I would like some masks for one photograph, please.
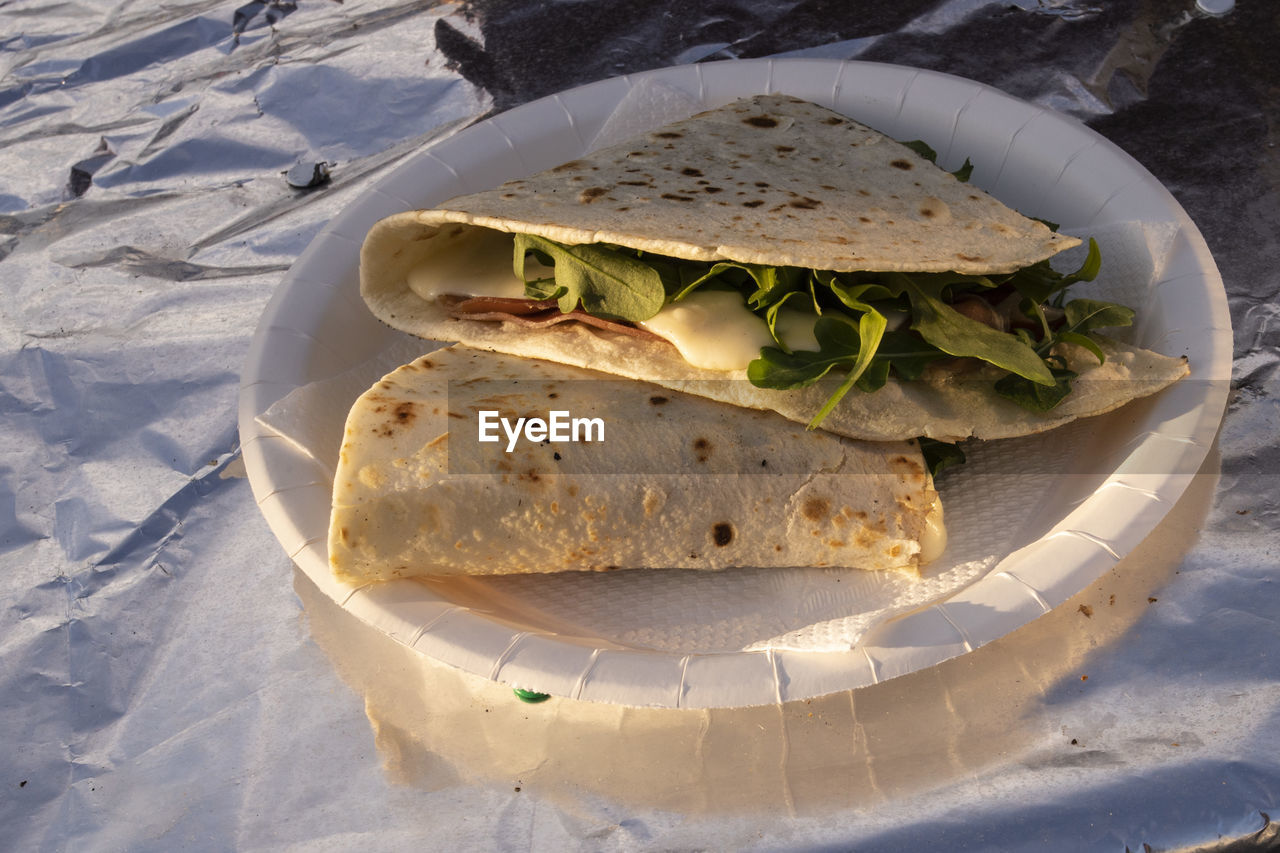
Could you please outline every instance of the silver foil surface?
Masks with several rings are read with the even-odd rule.
[[[0,803],[1,846],[12,850],[435,849],[1248,850],[1280,847],[1280,76],[1273,52],[1280,21],[1273,3],[1243,0],[1216,17],[1188,0],[921,2],[517,0],[295,0],[85,3],[15,0],[0,5]],[[687,712],[519,702],[507,688],[434,667],[357,623],[295,575],[255,505],[238,456],[236,409],[239,372],[258,318],[284,272],[331,217],[409,153],[482,117],[579,83],[665,65],[761,56],[806,56],[893,62],[960,74],[1074,116],[1125,149],[1167,186],[1205,234],[1226,284],[1235,332],[1234,386],[1219,442],[1197,483],[1141,548],[1077,599],[1002,640],[938,667],[858,691],[770,708]]]

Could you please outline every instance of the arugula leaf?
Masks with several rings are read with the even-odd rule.
[[[1087,335],[1092,329],[1131,325],[1134,317],[1134,311],[1128,307],[1100,300],[1078,299],[1068,302],[1064,309],[1065,321],[1063,328],[1051,335],[1047,335],[1037,351],[1043,354],[1049,352],[1057,342],[1066,342],[1080,346],[1090,351],[1101,363],[1105,363],[1106,357],[1100,346]]]
[[[915,140],[905,141],[901,143],[905,146],[936,165],[937,153],[932,147],[922,140],[916,138]]]
[[[1039,384],[1053,386],[1054,378],[1043,358],[1018,338],[963,315],[937,297],[926,293],[911,277],[897,274],[894,279],[910,297],[913,317],[911,328],[917,331],[926,342],[953,356],[978,358]]]
[[[792,291],[785,294],[775,302],[766,308],[764,318],[772,338],[783,349],[789,352],[790,350],[778,335],[776,327],[778,317],[778,313],[783,306],[787,299],[794,296],[801,295],[801,291]]]
[[[1071,382],[1078,374],[1066,368],[1066,360],[1051,355],[1046,360],[1052,373],[1053,383],[1049,385],[1035,383],[1023,377],[1013,374],[1004,377],[996,382],[993,387],[997,394],[1016,403],[1023,408],[1038,413],[1048,412],[1061,402],[1071,391]]]
[[[859,328],[845,318],[823,317],[815,323],[814,332],[819,344],[820,350],[790,352],[774,347],[762,347],[761,356],[748,364],[747,373],[749,381],[758,387],[782,390],[807,386],[815,383],[835,367],[854,363],[858,359],[862,344]]]
[[[641,260],[596,244],[565,246],[535,235],[517,234],[514,238],[514,269],[517,276],[524,281],[524,259],[529,251],[542,252],[554,263],[555,297],[562,312],[569,313],[580,305],[587,313],[604,318],[635,322],[646,320],[655,315],[665,302],[665,291],[661,277],[653,267]],[[534,289],[545,291],[545,286]]]
[[[852,284],[846,282],[835,273],[815,271],[814,276],[815,281],[828,287],[844,305],[856,311],[874,310],[869,305],[873,302],[893,298],[894,294],[883,285],[875,282],[867,282]]]
[[[1072,273],[1063,275],[1053,268],[1048,260],[1038,262],[1015,272],[1007,280],[1029,303],[1038,305],[1047,302],[1050,297],[1063,292],[1069,286],[1080,281],[1093,281],[1099,272],[1101,265],[1100,251],[1095,240],[1090,237],[1088,253],[1080,268]]]
[[[931,475],[936,478],[942,470],[955,465],[963,464],[966,460],[964,452],[957,444],[944,442],[922,436],[917,439],[922,455]]]
[[[1019,307],[1025,315],[1038,321],[1042,340],[1049,340],[1052,335],[1052,327],[1042,303],[1024,299]],[[1031,338],[1030,333],[1022,329],[1018,329],[1019,336],[1027,345],[1036,350],[1042,356],[1046,350],[1039,349],[1039,345]]]
[[[994,386],[996,393],[1029,410],[1040,413],[1048,412],[1061,402],[1071,391],[1071,382],[1078,374],[1066,368],[1066,361],[1061,356],[1049,354],[1055,344],[1062,342],[1073,343],[1090,351],[1101,363],[1105,363],[1105,352],[1086,333],[1097,328],[1131,325],[1134,315],[1133,310],[1114,303],[1084,298],[1073,300],[1064,308],[1065,325],[1056,332],[1046,335],[1036,348],[1048,364],[1054,379],[1053,385],[1047,386],[1033,383],[1020,376],[1011,374],[997,381]],[[1037,304],[1034,309],[1046,324],[1043,313]]]
[[[876,313],[863,315],[856,327],[849,319],[841,317],[823,317],[814,324],[820,350],[790,353],[774,347],[763,347],[760,357],[752,361],[747,368],[748,379],[758,387],[783,390],[812,385],[833,369],[848,366],[851,370],[810,423],[811,428],[818,426],[850,389],[855,387],[864,392],[875,392],[887,382],[891,368],[905,379],[920,379],[928,363],[945,355],[907,331],[887,331],[881,324],[883,316]]]
[[[876,357],[858,380],[855,386],[858,390],[864,393],[873,393],[879,390],[887,384],[893,363],[887,359]]]
[[[1097,328],[1132,325],[1135,313],[1131,308],[1114,303],[1084,298],[1069,301],[1064,307],[1067,331],[1082,334]]]
[[[944,356],[940,351],[924,343],[917,337],[907,332],[889,331],[882,336],[880,347],[867,369],[858,380],[855,387],[865,393],[875,393],[887,383],[891,370],[903,379],[916,380],[921,378],[928,363]]]
[[[780,302],[792,293],[799,291],[808,285],[809,270],[795,267],[776,267],[751,264],[743,264],[739,266],[750,274],[757,286],[756,290],[747,297],[747,304],[754,309],[764,308]]]
[[[796,267],[783,267],[726,261],[714,263],[705,273],[686,284],[672,296],[671,301],[679,301],[695,289],[715,280],[724,279],[730,284],[744,286],[749,281],[755,283],[755,290],[746,297],[747,304],[754,309],[762,309],[779,303],[792,293],[803,292],[807,287],[812,293],[812,286],[809,282],[811,271]],[[741,274],[737,276],[728,275],[735,272]]]
[[[901,143],[936,165],[937,161],[937,152],[930,146],[922,140],[917,139]],[[959,170],[950,173],[961,182],[968,182],[970,178],[973,168],[971,161],[967,158]]]
[[[1068,331],[1063,331],[1056,334],[1056,339],[1063,342],[1072,343],[1086,349],[1094,355],[1098,360],[1100,364],[1105,363],[1106,359],[1105,353],[1097,343],[1085,335]]]
[[[823,274],[816,271],[810,277],[810,286],[819,281],[827,284],[848,307],[859,313],[857,330],[858,348],[852,356],[850,370],[845,379],[810,421],[809,428],[816,428],[835,407],[851,388],[872,386],[877,389],[887,382],[887,368],[878,371],[863,382],[864,376],[872,364],[888,325],[886,316],[861,298],[868,294],[889,295],[887,290],[879,285],[871,283],[849,287],[832,272],[824,281]],[[822,346],[824,337],[818,334],[820,326],[827,335],[839,327],[828,325],[837,318],[824,318],[815,323],[815,337]],[[815,292],[814,303],[817,308],[817,297]]]
[[[773,347],[762,348],[761,356],[749,363],[747,370],[748,379],[758,387],[781,389],[803,387],[815,383],[835,367],[849,365],[849,372],[809,423],[809,428],[816,428],[844,397],[859,381],[872,363],[887,325],[886,319],[879,312],[871,311],[860,316],[856,325],[845,317],[822,317],[815,322],[814,333],[820,347],[819,351],[801,351],[792,353]]]
[[[887,325],[886,318],[875,310],[869,310],[859,318],[857,332],[859,340],[859,347],[855,358],[846,378],[810,421],[807,428],[813,429],[817,427],[861,378],[870,365],[879,345]],[[821,344],[822,338],[818,336],[818,327],[825,322],[843,322],[832,318],[822,318],[815,325],[815,335]]]
[[[884,333],[875,360],[892,367],[896,374],[907,380],[917,380],[922,377],[929,363],[944,357],[945,353],[925,342],[915,335],[905,330],[895,330]]]
[[[526,297],[537,300],[545,300],[558,299],[567,293],[567,289],[563,287],[557,287],[553,278],[542,278],[525,282],[525,293]]]
[[[717,262],[704,272],[685,283],[671,295],[670,301],[674,302],[682,299],[695,289],[732,271],[743,271],[743,265],[733,262]]]
[[[668,300],[694,286],[706,277],[706,265],[652,254],[637,250],[634,257],[650,266],[658,273]]]
[[[963,293],[994,289],[999,285],[990,276],[955,272],[927,273],[906,273],[894,272],[879,275],[886,289],[894,296],[900,296],[905,292],[907,283],[913,284],[921,291],[930,296],[948,303]]]

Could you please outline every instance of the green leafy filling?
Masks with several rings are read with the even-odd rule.
[[[937,478],[942,471],[950,467],[962,464],[967,460],[963,451],[956,443],[949,443],[925,437],[916,438],[924,460],[932,477]]]
[[[758,387],[783,390],[810,386],[834,370],[844,378],[808,424],[816,428],[850,391],[874,392],[893,375],[906,380],[919,379],[933,361],[958,358],[981,360],[1006,372],[993,386],[996,393],[1033,412],[1048,412],[1070,393],[1075,374],[1053,350],[1061,342],[1082,346],[1102,362],[1106,355],[1091,335],[1096,329],[1131,325],[1135,313],[1127,307],[1094,299],[1065,299],[1070,284],[1095,279],[1101,265],[1097,243],[1090,238],[1087,257],[1078,270],[1063,275],[1043,260],[1010,274],[839,272],[732,262],[698,263],[606,244],[565,246],[538,236],[515,235],[514,268],[529,298],[555,300],[562,313],[580,309],[596,316],[635,324],[650,319],[667,303],[678,301],[701,287],[740,291],[746,306],[765,321],[777,346],[766,346],[747,368],[748,379]],[[792,351],[780,339],[775,326],[782,305],[812,313],[818,350]],[[978,300],[989,306],[1017,301],[1012,331],[1004,331],[956,309],[959,304]],[[550,278],[526,279],[526,259],[530,253],[555,272]],[[922,143],[907,143],[932,161],[936,156]],[[889,317],[910,318],[902,327],[890,328]],[[956,178],[967,181],[971,167],[967,160]]]
[[[568,313],[580,306],[588,313],[603,318],[636,322],[652,317],[665,303],[665,293],[660,272],[637,257],[600,245],[588,244],[567,246],[533,235],[519,234],[515,236],[514,269],[519,280],[526,281],[525,262],[529,252],[535,253],[540,261],[554,268],[554,279],[538,279],[526,282],[526,295],[536,299],[556,299],[561,312]]]

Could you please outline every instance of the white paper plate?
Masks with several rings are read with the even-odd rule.
[[[296,262],[264,312],[243,374],[239,415],[244,457],[255,497],[284,550],[322,590],[374,627],[440,661],[504,683],[573,698],[660,707],[723,707],[774,703],[855,688],[931,666],[999,638],[1083,590],[1146,536],[1180,496],[1206,456],[1224,411],[1231,356],[1231,327],[1222,283],[1201,234],[1169,193],[1133,159],[1077,121],[971,81],[933,72],[883,64],[800,59],[735,61],[682,66],[588,84],[478,123],[410,158],[330,224]],[[754,651],[637,642],[635,632],[614,632],[524,607],[517,584],[396,582],[349,590],[330,579],[325,548],[331,482],[324,468],[254,420],[287,392],[361,364],[397,336],[369,315],[358,295],[357,264],[361,240],[375,220],[402,210],[424,207],[580,156],[625,94],[656,82],[682,90],[710,108],[753,93],[787,93],[831,107],[899,139],[925,139],[939,152],[939,164],[954,170],[966,156],[976,164],[974,181],[1014,208],[1077,229],[1137,222],[1166,226],[1173,239],[1142,308],[1137,342],[1168,354],[1190,356],[1193,375],[1162,394],[1076,429],[1075,440],[1087,442],[1088,471],[1072,469],[1043,483],[1043,498],[1032,519],[1018,519],[1023,536],[974,582],[942,600],[874,626],[853,649],[814,651],[773,647]]]

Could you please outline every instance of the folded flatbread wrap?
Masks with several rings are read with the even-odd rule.
[[[431,353],[387,375],[360,398],[349,413],[334,491],[329,548],[332,567],[339,579],[352,583],[419,575],[488,574],[641,568],[720,569],[737,566],[824,566],[913,570],[942,549],[941,506],[915,442],[866,443],[806,429],[773,413],[747,410],[653,386],[550,362],[508,356],[456,346]],[[547,418],[556,410],[600,418],[602,430],[588,441],[479,441],[480,413]]]
[[[722,294],[694,293],[682,303],[714,324],[714,331],[651,321],[639,333],[577,314],[583,322],[503,313],[503,300],[525,295],[511,271],[512,235],[528,235],[570,246],[608,244],[682,260],[798,267],[829,271],[1004,274],[1044,260],[1080,241],[1054,232],[946,172],[912,149],[831,110],[786,96],[762,96],[703,113],[543,172],[425,210],[394,215],[373,227],[361,252],[361,291],[374,314],[392,326],[422,337],[606,371],[809,422],[839,379],[787,390],[753,386],[740,359],[715,357],[729,350],[745,305],[723,311]],[[869,440],[993,438],[1030,434],[1085,416],[1101,413],[1166,386],[1187,373],[1186,362],[1108,340],[1097,342],[1105,361],[1083,348],[1064,346],[1055,351],[1078,377],[1073,393],[1049,412],[1030,412],[995,393],[991,385],[1002,370],[957,374],[931,370],[919,381],[894,381],[874,393],[848,394],[822,422],[823,429]],[[477,298],[496,309],[459,315],[458,297]],[[736,347],[760,351],[754,338]]]

